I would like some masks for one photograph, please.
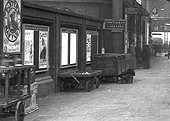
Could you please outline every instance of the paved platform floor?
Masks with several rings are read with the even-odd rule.
[[[139,69],[135,70],[136,74],[134,78],[134,82],[131,84],[116,84],[112,82],[102,83],[99,88],[100,89],[95,89],[90,92],[86,92],[83,88],[75,91],[65,92],[60,92],[56,94],[53,94],[38,100],[39,110],[30,114],[25,117],[25,121],[170,121],[170,59],[167,59],[167,57],[153,57],[151,60],[151,69]],[[5,121],[13,121],[11,116]]]

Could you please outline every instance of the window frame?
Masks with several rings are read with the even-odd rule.
[[[49,32],[50,26],[35,24],[23,24],[23,35],[22,33],[23,39],[23,48],[22,46],[23,52],[23,63],[24,65],[28,65],[26,64],[24,64],[25,54],[25,31],[28,30],[33,30],[33,55],[34,53],[33,57],[34,55],[33,60],[33,64],[29,64],[30,65],[35,65],[35,73],[44,72],[49,71]],[[39,59],[40,53],[39,51],[40,47],[39,49],[40,45],[39,46],[40,42],[39,44],[40,40],[40,30],[41,32],[43,31],[47,32],[46,49],[46,67],[40,68],[40,64],[39,66],[40,61]],[[29,29],[26,29],[26,27],[27,25]]]
[[[63,27],[64,28],[60,28],[60,68],[61,68],[64,69],[62,68],[76,67],[78,64],[78,29],[71,28],[67,28]],[[65,30],[67,34],[68,32],[68,50],[67,54],[68,52],[68,58],[67,56],[68,62],[68,64],[66,65],[62,65],[62,34]],[[70,64],[71,56],[70,57],[71,54],[70,53],[71,49],[70,51],[71,46],[70,48],[71,40],[71,35],[72,33],[76,34],[76,56],[75,54],[76,60],[75,58],[76,62],[75,64]]]
[[[87,61],[87,34],[93,35],[97,35],[97,43],[96,48],[97,46],[96,50],[97,50],[96,54],[100,53],[99,52],[99,31],[95,30],[86,30],[86,64],[90,64],[91,62],[92,50],[93,46],[92,45],[92,41],[93,41],[91,37],[91,50],[90,61]]]

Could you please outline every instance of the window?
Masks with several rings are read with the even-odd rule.
[[[87,30],[86,33],[86,62],[90,62],[91,60],[91,56],[93,56],[93,55],[98,53],[98,41],[99,33],[97,31],[93,31]]]
[[[49,58],[48,54],[48,50],[49,32],[49,28],[48,26],[34,25],[29,24],[25,24],[23,25],[24,29],[23,33],[24,37],[24,42],[23,51],[24,65],[35,65],[36,71],[41,71],[48,70],[49,66],[48,58]]]
[[[61,31],[61,67],[76,66],[77,64],[77,36],[78,30],[74,29],[62,28]]]

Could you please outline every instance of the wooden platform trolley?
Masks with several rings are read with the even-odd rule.
[[[60,73],[59,74],[59,78],[61,81],[61,89],[62,91],[66,91],[74,89],[78,87],[79,86],[83,86],[85,87],[87,92],[90,92],[93,88],[95,84],[96,88],[99,88],[100,83],[99,78],[99,77],[102,72],[101,70],[75,70],[77,71],[73,71],[69,72],[71,71]]]
[[[15,115],[15,120],[18,121],[24,121],[24,100],[25,100],[31,97],[30,92],[30,83],[35,80],[34,75],[35,74],[34,70],[34,66],[23,66],[19,67],[10,67],[0,68],[0,116],[8,114],[9,115]],[[27,94],[23,94],[22,90],[25,84],[26,86],[27,84]]]
[[[104,54],[98,54],[94,55],[91,59],[91,69],[94,70],[102,70],[102,76],[101,76],[103,81],[109,80],[117,82],[121,81],[121,83],[132,83],[133,81],[132,75],[124,72],[129,71],[130,65],[130,56],[132,55],[128,54],[112,53],[106,53]],[[122,79],[120,80],[119,81],[119,76]]]

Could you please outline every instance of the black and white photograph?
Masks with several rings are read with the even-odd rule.
[[[0,121],[170,121],[170,0],[0,0],[0,96]]]

